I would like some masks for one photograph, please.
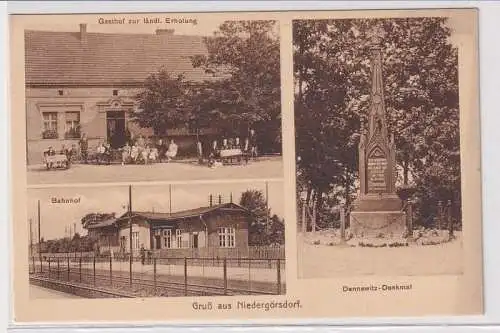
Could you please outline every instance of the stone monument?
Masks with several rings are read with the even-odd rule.
[[[371,74],[372,80],[370,108],[368,116],[368,128],[365,128],[364,122],[361,123],[361,135],[358,149],[359,157],[359,194],[350,216],[350,230],[354,237],[359,238],[371,237],[400,238],[405,235],[405,214],[401,211],[402,202],[397,195],[395,186],[397,174],[396,169],[394,136],[389,134],[386,124],[386,113],[383,90],[382,57],[379,43],[375,43],[371,50]]]

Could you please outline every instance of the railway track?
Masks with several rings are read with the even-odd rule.
[[[119,292],[91,286],[84,285],[80,283],[71,282],[58,280],[37,276],[30,276],[30,283],[43,287],[60,291],[67,292],[77,295],[92,295],[91,299],[92,298],[130,298],[135,297],[127,293],[123,292]]]
[[[95,274],[86,272],[72,271],[69,272],[69,280],[67,270],[61,270],[57,279],[53,275],[58,273],[51,270],[49,279],[44,273],[43,278],[53,281],[61,281],[69,283],[77,283],[93,288],[94,284],[107,288],[128,290],[135,297],[144,297],[144,293],[150,296],[162,296],[166,297],[185,296],[208,296],[255,295],[272,295],[277,294],[274,292],[236,288],[231,288],[212,285],[187,283],[171,281],[147,279],[132,277],[132,289],[130,285],[130,277],[119,273],[113,274],[111,278],[109,274]]]

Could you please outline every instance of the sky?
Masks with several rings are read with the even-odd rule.
[[[77,32],[80,30],[79,23],[87,23],[87,32],[92,33],[125,33],[154,34],[156,29],[175,29],[175,34],[182,35],[190,35],[211,36],[225,20],[201,15],[195,16],[174,14],[120,14],[118,15],[79,15],[78,17],[64,16],[59,16],[54,24],[54,18],[38,16],[36,21],[25,20],[24,25],[25,29],[31,30],[54,31]],[[105,19],[125,19],[125,24],[103,24],[98,22],[100,18]],[[157,18],[161,19],[162,23],[145,23],[144,18]],[[138,23],[130,23],[129,19],[139,19]],[[182,22],[187,20],[188,23],[174,23],[174,18]],[[196,23],[189,23],[196,18]]]
[[[41,221],[41,236],[45,239],[51,239],[63,237],[68,234],[71,226],[72,234],[76,223],[76,232],[85,235],[86,233],[81,226],[81,218],[88,213],[94,212],[107,213],[116,213],[118,217],[126,211],[128,202],[128,186],[107,186],[105,187],[66,187],[35,189],[30,189],[28,193],[28,219],[32,220],[33,239],[37,239],[38,218],[37,209],[37,203],[40,199]],[[172,202],[172,212],[201,207],[209,205],[209,196],[211,193],[214,197],[213,201],[216,205],[218,194],[222,196],[224,202],[229,202],[231,192],[233,197],[233,202],[238,203],[243,192],[249,189],[261,190],[265,196],[265,182],[256,181],[251,183],[246,182],[238,183],[171,184]],[[132,209],[138,211],[169,212],[169,184],[164,185],[137,185],[132,187]],[[268,187],[269,207],[272,213],[284,218],[283,182],[279,181],[268,181]],[[53,197],[58,198],[80,198],[79,203],[59,204],[50,202]]]

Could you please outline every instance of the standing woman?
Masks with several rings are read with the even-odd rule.
[[[255,158],[256,156],[257,158],[257,140],[256,136],[255,131],[254,129],[250,129],[250,137],[249,135],[250,148],[251,156]]]
[[[80,152],[82,161],[86,164],[87,164],[88,158],[88,141],[86,133],[83,133],[83,134],[80,140],[79,141]]]

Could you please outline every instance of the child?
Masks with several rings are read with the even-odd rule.
[[[148,145],[146,145],[144,149],[145,150],[142,150],[141,155],[142,161],[143,159],[144,164],[148,164],[148,159],[150,150]]]
[[[156,148],[151,148],[149,154],[148,159],[153,162],[153,163],[157,161],[158,157],[158,149]]]
[[[122,165],[129,162],[130,157],[131,153],[131,148],[129,144],[128,145],[128,141],[122,149]]]
[[[136,163],[139,155],[139,151],[137,146],[135,145],[134,144],[131,148],[131,152],[130,155],[132,162]]]

